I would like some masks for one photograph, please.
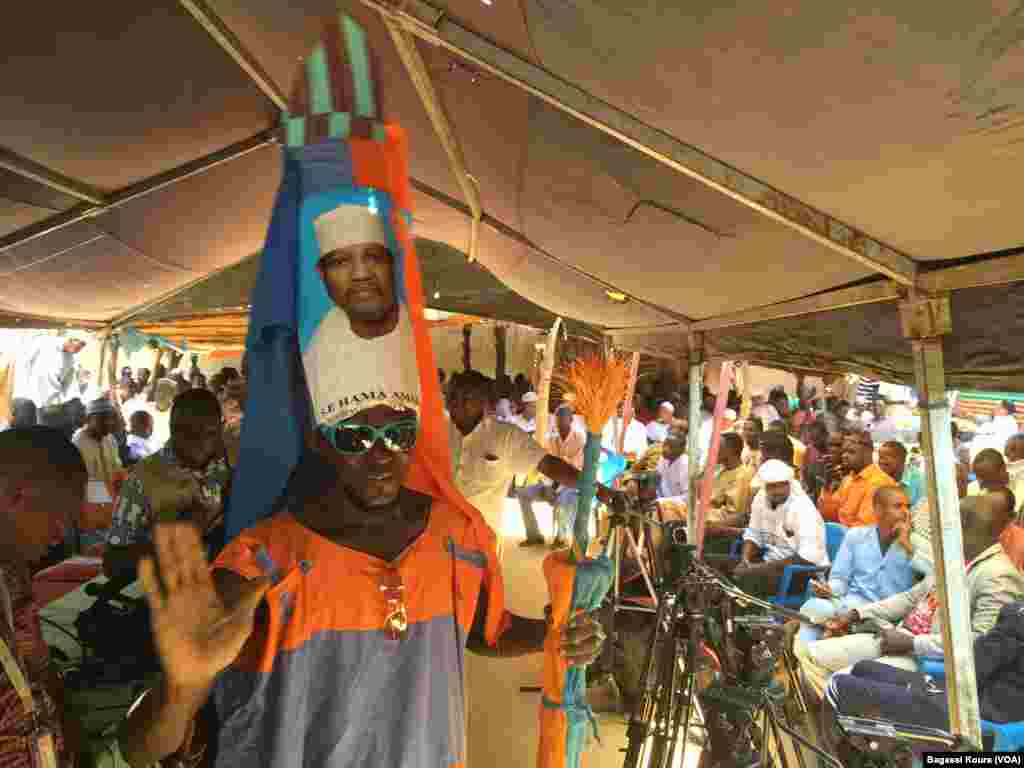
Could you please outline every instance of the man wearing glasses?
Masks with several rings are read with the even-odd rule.
[[[421,766],[464,763],[462,674],[463,650],[507,658],[542,651],[547,624],[500,611],[501,580],[490,531],[452,505],[404,487],[417,434],[415,413],[377,405],[333,427],[310,430],[306,452],[290,483],[285,510],[234,539],[208,571],[194,528],[162,525],[155,533],[163,593],[150,558],[140,566],[167,681],[128,717],[120,739],[121,752],[131,766],[148,766],[180,748],[197,713],[213,691],[215,733],[210,735],[218,766],[339,765]],[[583,616],[563,635],[563,652],[571,664],[588,664],[599,654],[604,637],[597,623]]]
[[[842,460],[846,475],[842,480],[832,480],[822,492],[819,502],[819,510],[826,521],[838,522],[849,528],[876,524],[877,520],[873,502],[875,491],[881,487],[896,485],[896,481],[885,473],[874,461],[874,444],[867,432],[857,430],[848,432],[843,445]]]
[[[340,207],[315,219],[320,263],[300,276],[299,347],[312,406],[303,448],[275,514],[241,532],[208,568],[193,527],[159,526],[154,537],[160,577],[151,558],[139,565],[166,678],[126,720],[118,743],[129,765],[142,768],[173,753],[194,757],[199,745],[207,744],[217,768],[311,766],[457,767],[466,764],[464,651],[506,657],[542,652],[548,623],[507,614],[494,532],[461,498],[416,484],[428,446],[415,447],[429,433],[421,423],[421,384],[413,340],[400,330],[408,312],[401,285],[402,253],[388,249],[383,215],[369,205]],[[589,664],[599,655],[605,636],[596,621],[581,615],[562,633],[562,652],[571,665]]]

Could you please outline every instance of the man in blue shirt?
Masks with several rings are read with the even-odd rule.
[[[910,589],[914,582],[914,574],[911,568],[910,555],[898,541],[898,527],[909,519],[908,494],[901,486],[887,486],[876,490],[873,499],[874,509],[879,522],[875,525],[858,527],[848,531],[833,564],[828,584],[815,580],[810,583],[816,597],[802,605],[801,612],[811,618],[824,620],[851,609],[884,599]],[[821,639],[822,631],[816,626],[802,626],[798,637],[806,643]]]

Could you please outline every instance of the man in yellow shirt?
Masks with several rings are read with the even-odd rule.
[[[880,487],[898,484],[874,463],[874,444],[869,434],[863,431],[853,430],[845,436],[842,459],[847,474],[838,486],[833,481],[823,490],[819,503],[819,510],[824,520],[838,522],[847,527],[855,527],[874,524],[877,520],[873,505],[874,491]]]

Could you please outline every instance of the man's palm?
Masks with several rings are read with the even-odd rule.
[[[210,684],[218,673],[234,661],[252,631],[255,610],[269,585],[263,581],[249,583],[234,606],[227,606],[215,588],[198,534],[193,526],[187,524],[157,525],[155,540],[164,590],[160,589],[153,560],[148,558],[140,564],[140,577],[151,611],[154,638],[168,681],[184,688]]]

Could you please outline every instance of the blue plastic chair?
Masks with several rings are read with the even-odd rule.
[[[813,597],[809,582],[802,593],[794,595],[790,593],[794,577],[798,574],[805,573],[825,573],[829,567],[804,565],[791,565],[786,567],[780,581],[777,595],[770,600],[773,604],[785,607],[798,608]],[[847,531],[846,527],[837,523],[829,522],[825,524],[826,547],[830,562],[834,561],[845,537]]]
[[[597,479],[600,484],[607,486],[611,486],[617,478],[625,472],[626,466],[626,461],[625,457],[610,451],[602,447],[598,466]]]
[[[1024,722],[999,723],[983,720],[981,724],[983,734],[992,734],[994,738],[993,750],[997,752],[1017,752],[1024,751]],[[921,673],[929,675],[937,682],[945,682],[945,667],[943,659],[932,657],[917,657],[918,668]]]

